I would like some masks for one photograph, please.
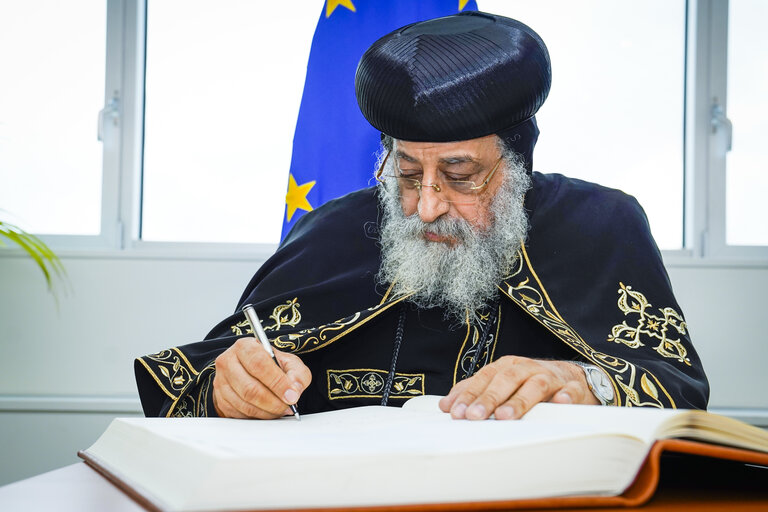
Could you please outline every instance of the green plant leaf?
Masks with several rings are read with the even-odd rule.
[[[54,287],[54,277],[62,280],[66,283],[66,271],[63,264],[55,253],[39,238],[10,223],[0,221],[0,245],[8,247],[2,238],[9,240],[19,246],[35,263],[42,272],[48,288],[58,303],[58,299]]]

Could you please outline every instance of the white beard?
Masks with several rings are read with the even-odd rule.
[[[396,181],[380,187],[379,199],[383,212],[381,233],[382,263],[376,280],[383,285],[394,283],[392,292],[396,295],[414,294],[408,299],[421,308],[439,307],[443,309],[446,318],[463,323],[468,319],[473,323],[477,310],[494,300],[499,292],[497,286],[511,271],[528,230],[528,220],[523,205],[524,196],[530,185],[530,179],[520,161],[514,154],[505,152],[503,166],[499,169],[503,181],[490,205],[491,218],[488,229],[482,230],[474,227],[465,219],[442,216],[431,223],[424,223],[416,213],[406,218],[399,199]],[[454,244],[427,241],[423,236],[426,231],[455,239]]]

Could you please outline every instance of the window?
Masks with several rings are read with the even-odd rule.
[[[293,137],[312,36],[320,11],[320,5],[283,10],[269,8],[265,17],[265,4],[248,0],[229,0],[214,2],[179,0],[149,1],[147,13],[145,116],[141,239],[151,241],[244,242],[278,243],[280,236]]]
[[[768,138],[768,60],[768,40],[765,36],[764,22],[768,17],[768,3],[762,0],[730,0],[728,12],[727,109],[728,117],[733,123],[733,145],[726,158],[726,244],[731,245],[768,246],[768,200],[768,148],[765,143]]]
[[[657,0],[638,2],[618,2],[611,0],[564,2],[557,0],[484,0],[479,3],[480,8],[520,20],[538,32],[549,49],[553,76],[550,95],[537,116],[541,134],[534,153],[534,170],[555,172],[617,188],[635,196],[646,210],[657,244],[663,249],[681,249],[683,244],[684,124],[685,31],[686,23],[685,0]]]
[[[5,2],[0,5],[0,64],[4,78],[0,83],[0,207],[14,217],[12,221],[31,231],[48,234],[96,235],[100,234],[102,190],[102,149],[96,137],[98,112],[103,104],[105,71],[106,5],[103,1],[60,2],[55,0],[35,0],[23,2]]]
[[[764,171],[768,157],[762,139],[768,132],[765,121],[768,105],[763,92],[768,81],[768,46],[757,21],[767,12],[764,3],[745,0],[718,1],[714,0],[700,0],[693,5],[690,20],[696,30],[689,73],[696,78],[692,81],[694,98],[688,120],[693,174],[686,196],[690,205],[686,235],[688,243],[698,255],[717,259],[740,260],[768,260],[768,238],[764,220],[767,212],[764,199],[768,194],[768,181]]]
[[[279,236],[291,146],[310,43],[323,2],[284,2],[264,16],[264,5],[250,1],[117,0],[78,2],[63,8],[53,1],[37,0],[0,6],[0,43],[16,50],[0,55],[0,65],[19,79],[0,83],[0,208],[14,212],[32,232],[55,234],[54,248],[74,239],[93,246],[134,249],[177,247],[162,242],[196,242],[236,250],[228,242],[256,244],[271,252]],[[538,117],[541,129],[534,168],[603,183],[635,195],[645,208],[659,246],[686,257],[768,259],[766,150],[768,107],[768,45],[759,25],[768,8],[762,0],[651,0],[627,2],[608,0],[480,0],[480,8],[522,20],[540,33],[551,50],[554,86]],[[102,146],[96,140],[96,113],[101,111]],[[734,148],[727,151],[731,122]],[[290,38],[281,28],[291,23]]]

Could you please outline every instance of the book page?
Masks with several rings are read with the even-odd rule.
[[[215,418],[184,418],[169,422],[162,419],[137,419],[127,418],[123,420],[173,441],[192,446],[217,457],[246,457],[250,456],[283,458],[290,457],[319,457],[387,453],[409,453],[442,454],[484,451],[507,447],[591,436],[611,431],[602,425],[528,422],[524,421],[495,421],[473,422],[466,420],[452,420],[449,414],[440,412],[435,403],[431,413],[429,400],[424,400],[427,410],[373,406],[304,415],[300,422],[291,417],[268,421],[249,421]]]
[[[667,437],[682,437],[722,444],[758,451],[768,452],[768,431],[731,418],[702,411],[690,410],[679,422],[675,422],[669,425],[665,433]]]
[[[643,440],[645,444],[650,444],[658,438],[663,437],[665,424],[684,413],[683,411],[664,409],[616,407],[568,404],[545,403],[538,403],[519,421],[552,424],[576,425],[586,428],[595,428],[594,433],[604,433],[609,432],[620,433]],[[450,414],[440,412],[438,403],[442,396],[426,395],[410,399],[404,404],[403,409],[428,413],[442,414],[450,419]]]
[[[402,408],[403,410],[427,412],[428,413],[443,414],[439,407],[439,401],[444,397],[439,395],[421,395],[409,399],[403,404]]]
[[[549,423],[556,422],[572,425],[585,425],[598,426],[606,431],[619,432],[643,440],[648,446],[661,436],[665,424],[675,417],[685,413],[685,411],[670,409],[642,408],[588,405],[541,403],[534,406],[522,420],[534,423]]]

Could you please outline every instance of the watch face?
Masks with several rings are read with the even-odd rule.
[[[613,401],[614,395],[614,391],[609,379],[602,371],[597,370],[590,372],[593,382],[593,384],[597,391],[608,401]]]

